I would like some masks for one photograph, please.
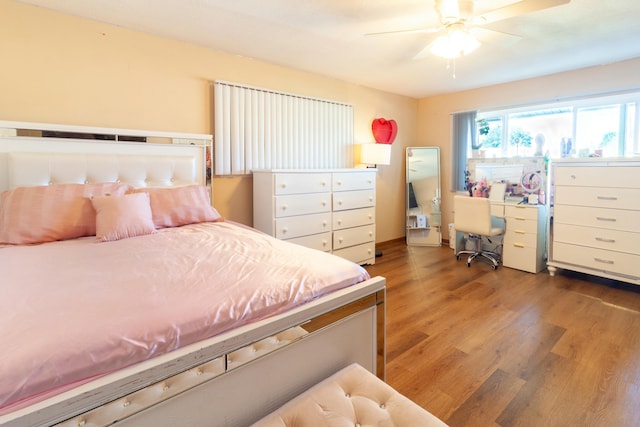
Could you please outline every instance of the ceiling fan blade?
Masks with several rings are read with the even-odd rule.
[[[379,32],[367,33],[366,32],[365,36],[390,35],[395,34],[406,34],[429,33],[435,33],[441,30],[437,28],[419,28],[421,29],[399,30]]]
[[[482,25],[491,23],[534,12],[570,3],[570,0],[523,0],[516,3],[497,9],[485,12],[479,15],[474,23],[477,25]]]

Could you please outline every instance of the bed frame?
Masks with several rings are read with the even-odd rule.
[[[385,278],[377,277],[321,298],[311,303],[265,320],[250,324],[105,376],[43,401],[1,416],[0,426],[45,425],[84,426],[117,425],[190,425],[235,426],[250,424],[316,383],[355,361],[384,380],[385,370]],[[182,185],[206,182],[205,162],[207,146],[211,145],[211,136],[57,126],[7,122],[0,122],[0,191],[20,186],[117,181],[129,183],[137,187]],[[37,128],[54,128],[59,132],[82,132],[92,134],[150,135],[154,138],[167,139],[173,143],[123,142],[117,138],[109,142],[71,138],[46,138],[39,135],[22,137],[6,128]]]

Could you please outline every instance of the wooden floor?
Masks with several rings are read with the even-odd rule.
[[[565,271],[551,278],[547,272],[532,274],[501,266],[495,271],[482,261],[474,262],[469,269],[464,259],[457,261],[450,247],[407,247],[402,240],[378,245],[383,252],[374,265],[366,268],[372,274],[387,277],[387,382],[400,392],[425,408],[451,426],[640,426],[640,287]]]

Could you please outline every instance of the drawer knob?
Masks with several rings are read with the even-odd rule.
[[[327,226],[327,222],[325,221],[322,222],[323,227],[326,227]]]
[[[372,202],[373,201],[373,197],[369,197],[369,201]]]
[[[320,184],[322,185],[320,186],[326,186],[326,182],[324,181],[323,180]]]
[[[285,188],[288,186],[284,183],[282,183],[281,186],[281,188]]]
[[[342,224],[342,220],[340,219],[338,219],[337,222],[338,225],[341,225]]]
[[[288,230],[285,226],[282,230],[282,233],[285,234],[286,234]]]
[[[281,210],[283,210],[283,211],[287,209],[287,205],[282,205]]]
[[[576,175],[572,174],[570,176],[571,179],[576,179],[577,178]]]
[[[341,185],[342,183],[342,182],[338,180],[337,182],[336,180],[336,185]]]

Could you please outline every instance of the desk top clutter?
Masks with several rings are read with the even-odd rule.
[[[480,197],[489,198],[495,202],[501,202],[508,201],[514,203],[537,204],[546,204],[546,197],[544,189],[544,175],[539,171],[531,171],[522,174],[518,180],[514,182],[503,180],[490,182],[484,176],[478,180],[474,180],[470,179],[470,173],[466,173],[466,189],[470,197]]]

